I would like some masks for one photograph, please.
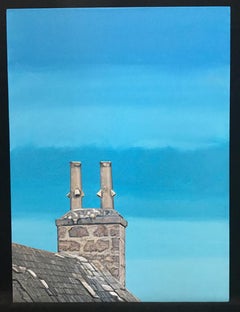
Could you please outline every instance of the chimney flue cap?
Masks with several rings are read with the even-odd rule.
[[[111,161],[100,161],[100,165],[106,167],[111,167]]]
[[[73,166],[80,167],[81,166],[81,162],[77,161],[70,161],[70,165]]]

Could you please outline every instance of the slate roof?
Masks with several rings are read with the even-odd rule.
[[[83,257],[68,254],[64,252],[54,253],[25,246],[13,243],[12,246],[12,253],[13,293],[13,301],[16,302],[125,302],[135,302],[139,300],[134,296],[116,279],[105,269],[99,269],[93,264]]]

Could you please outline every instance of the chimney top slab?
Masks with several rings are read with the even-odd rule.
[[[103,223],[108,224],[120,224],[124,226],[125,227],[127,226],[127,222],[116,210],[110,209],[101,209],[89,208],[85,208],[83,209],[79,209],[74,211],[70,211],[64,215],[60,218],[56,220],[56,225],[69,225],[69,220],[73,220],[75,224],[99,224]]]

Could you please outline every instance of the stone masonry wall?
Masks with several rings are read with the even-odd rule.
[[[115,277],[125,284],[125,227],[120,224],[83,224],[79,225],[58,225],[58,251],[64,251],[83,256],[94,262],[96,260],[101,262],[111,273]]]

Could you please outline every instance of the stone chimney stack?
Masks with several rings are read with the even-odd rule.
[[[70,162],[70,172],[71,176],[70,183],[70,192],[69,194],[71,210],[56,221],[58,232],[58,251],[63,251],[84,257],[90,260],[100,269],[103,267],[107,268],[111,273],[116,278],[125,286],[125,229],[127,225],[127,221],[114,209],[113,197],[115,193],[113,190],[111,165],[111,161],[101,161],[100,164],[100,190],[97,194],[101,199],[101,208],[82,208],[82,199],[83,195],[81,177],[81,162]]]
[[[109,161],[101,161],[100,164],[100,172],[101,184],[101,188],[99,192],[97,194],[101,199],[101,208],[104,209],[113,209],[114,207],[113,197],[117,194],[112,190],[112,173],[111,162]]]
[[[81,168],[81,162],[73,161],[71,161],[70,164],[70,193],[69,191],[68,196],[70,199],[70,206],[72,211],[77,209],[81,209],[82,207],[82,198],[84,195],[82,188]]]

